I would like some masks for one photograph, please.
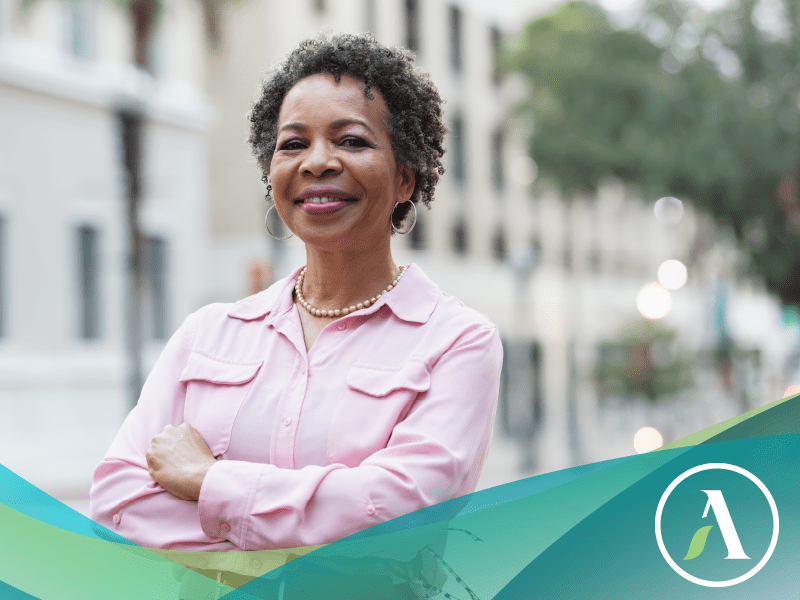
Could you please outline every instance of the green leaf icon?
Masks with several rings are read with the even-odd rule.
[[[690,560],[695,558],[703,552],[708,534],[713,527],[712,525],[702,527],[696,531],[691,541],[687,554],[683,560]]]

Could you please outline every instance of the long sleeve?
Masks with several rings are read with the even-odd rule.
[[[137,406],[130,412],[104,458],[94,471],[93,482],[90,492],[90,515],[93,520],[141,545],[152,547],[178,547],[189,550],[196,544],[207,544],[212,541],[199,530],[197,504],[178,499],[167,492],[149,476],[145,455],[153,436],[161,432],[166,424],[180,425],[183,421],[186,384],[179,381],[181,372],[186,366],[195,334],[199,314],[190,315],[169,341],[145,383]],[[175,540],[182,540],[177,546]]]
[[[253,550],[296,547],[330,542],[375,524],[474,490],[489,443],[498,394],[502,351],[496,327],[482,323],[468,327],[434,364],[425,364],[430,373],[430,387],[419,395],[403,419],[394,426],[387,446],[350,468],[343,464],[309,466],[296,470],[249,462],[228,460],[218,462],[208,472],[200,492],[199,513],[202,528],[209,536],[226,538],[242,549]]]

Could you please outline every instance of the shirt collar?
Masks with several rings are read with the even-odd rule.
[[[405,321],[419,323],[426,323],[438,302],[440,290],[424,273],[417,265],[412,263],[408,268],[396,287],[378,300],[376,304],[358,314],[366,315],[378,311],[385,303],[397,317]],[[266,290],[235,303],[228,312],[228,316],[246,321],[259,319],[268,316],[270,322],[290,310],[292,305],[292,291],[298,274],[304,267],[300,267],[287,277],[275,283]]]

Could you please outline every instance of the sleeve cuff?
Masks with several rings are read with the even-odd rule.
[[[249,516],[252,512],[255,494],[260,477],[268,465],[238,461],[230,461],[220,460],[208,471],[202,485],[198,502],[199,517],[202,529],[207,535],[228,540],[245,551],[248,530]]]

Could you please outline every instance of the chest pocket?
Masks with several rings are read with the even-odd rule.
[[[192,425],[199,431],[214,455],[219,456],[227,450],[233,423],[242,403],[249,393],[255,376],[262,365],[262,361],[247,363],[225,361],[196,352],[191,352],[188,362],[180,377],[180,381],[187,384],[186,397],[184,412],[184,421]]]
[[[389,367],[361,364],[354,365],[348,373],[346,380],[347,385],[333,413],[329,433],[327,457],[330,462],[355,467],[373,453],[386,447],[395,425],[405,417],[420,393],[427,391],[430,385],[430,375],[426,365],[420,361],[409,361],[398,367]]]

